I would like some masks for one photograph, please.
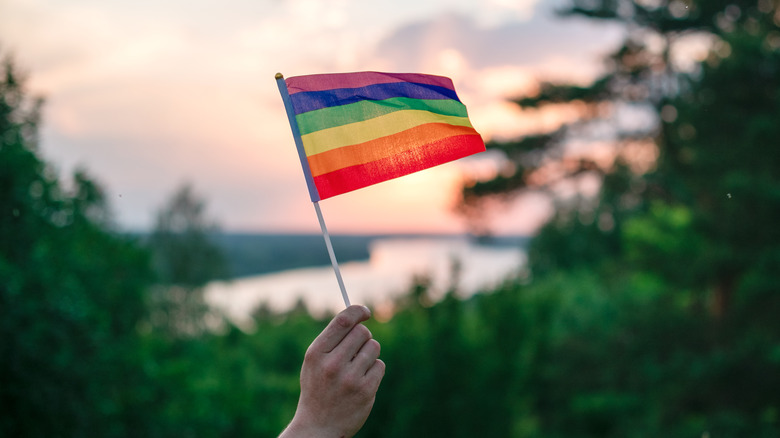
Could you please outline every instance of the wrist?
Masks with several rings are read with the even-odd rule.
[[[309,421],[300,418],[296,415],[290,423],[284,430],[278,438],[351,438],[351,435],[347,435],[336,431],[329,427],[319,426]]]

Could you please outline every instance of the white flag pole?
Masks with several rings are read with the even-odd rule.
[[[338,264],[332,245],[329,234],[326,227],[319,204],[319,202],[313,202],[328,252],[333,269],[346,307],[350,307],[350,302],[340,271]]]
[[[288,90],[282,74],[278,72],[275,77],[286,111],[302,167],[309,191],[312,203],[313,203],[334,271],[346,307],[350,307],[350,301],[346,291],[335,254],[332,245],[330,237],[325,224],[319,204],[319,195],[313,180],[301,138]]]

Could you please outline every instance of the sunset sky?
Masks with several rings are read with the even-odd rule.
[[[438,74],[452,78],[474,126],[484,139],[507,138],[551,128],[564,114],[520,112],[505,99],[533,91],[537,80],[586,82],[600,72],[602,56],[618,43],[622,30],[605,24],[551,16],[557,2],[530,0],[325,0],[232,0],[224,2],[201,0],[143,0],[116,2],[93,0],[0,0],[0,50],[11,54],[28,76],[28,91],[46,96],[41,151],[63,178],[80,165],[104,186],[121,229],[144,229],[152,225],[154,213],[179,186],[188,181],[207,201],[209,213],[225,230],[314,232],[318,229],[274,76],[370,70]],[[484,154],[323,201],[321,206],[332,233],[403,232],[461,232],[466,228],[450,210],[463,172],[490,172],[492,160]],[[546,212],[544,201],[531,196],[502,211],[491,223],[500,234],[531,233]]]

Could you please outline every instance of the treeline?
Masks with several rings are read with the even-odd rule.
[[[315,266],[327,266],[330,262],[322,235],[310,234],[264,234],[242,233],[215,233],[210,236],[215,246],[220,248],[230,269],[230,276],[234,278],[276,272],[284,270]],[[373,236],[364,236],[332,235],[332,243],[340,262],[369,259],[369,244],[373,240]]]

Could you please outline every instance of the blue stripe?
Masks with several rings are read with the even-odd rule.
[[[371,85],[357,88],[341,88],[321,91],[299,92],[290,96],[294,110],[296,115],[323,108],[338,106],[354,103],[363,100],[382,100],[395,97],[404,97],[420,99],[452,99],[460,102],[454,90],[434,85],[405,82],[396,82]]]

